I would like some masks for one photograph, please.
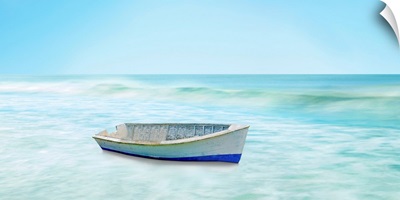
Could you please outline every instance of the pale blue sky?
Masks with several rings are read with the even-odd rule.
[[[106,0],[101,1],[75,0],[54,1],[50,0],[0,0],[0,74],[84,74],[199,73],[347,73],[400,73],[400,52],[395,36],[379,14],[385,5],[379,0],[285,0],[199,0],[195,1],[155,0],[140,1]]]

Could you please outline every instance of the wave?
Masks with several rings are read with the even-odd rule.
[[[266,88],[260,89],[226,89],[222,87],[213,87],[199,86],[187,87],[160,85],[148,85],[136,82],[106,81],[92,82],[94,81],[82,81],[78,82],[74,81],[62,82],[40,82],[36,83],[26,82],[0,82],[0,93],[52,93],[65,94],[94,95],[114,97],[124,96],[125,98],[130,96],[137,98],[139,94],[144,99],[156,96],[161,99],[168,99],[175,100],[184,99],[192,97],[195,101],[199,96],[203,100],[215,101],[220,99],[225,100],[238,100],[239,104],[246,103],[241,100],[249,100],[257,105],[262,102],[289,103],[307,105],[326,104],[338,102],[355,101],[377,101],[400,100],[400,85],[385,86],[364,88],[356,90],[312,90],[308,89],[304,90],[300,89],[293,90],[283,89],[279,90]]]
[[[390,124],[400,121],[400,84],[370,84],[363,86],[358,85],[354,86],[322,88],[317,85],[310,87],[281,87],[277,88],[271,87],[229,87],[225,84],[209,84],[205,82],[185,83],[163,84],[155,81],[146,83],[127,79],[84,79],[40,81],[0,81],[0,95],[5,93],[24,94],[22,93],[38,94],[77,95],[104,98],[111,98],[136,101],[165,101],[175,103],[184,103],[202,106],[222,106],[253,109],[259,112],[269,112],[273,114],[286,115],[302,117],[310,117],[314,119],[345,120],[350,120],[369,123]]]

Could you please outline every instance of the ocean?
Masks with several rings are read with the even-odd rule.
[[[120,75],[12,76],[0,75],[0,198],[5,200],[20,199],[219,199],[400,199],[400,75]],[[125,122],[234,123],[250,125],[241,161],[237,164],[162,161],[128,156],[101,150],[92,137],[96,133]]]

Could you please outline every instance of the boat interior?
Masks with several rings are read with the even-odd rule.
[[[124,140],[133,141],[156,142],[189,138],[202,136],[222,131],[229,129],[230,125],[224,124],[144,124],[130,123],[127,123],[116,126],[116,132],[109,133],[105,130],[96,135],[109,137]]]

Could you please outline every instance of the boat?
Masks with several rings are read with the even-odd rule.
[[[245,125],[231,124],[199,124],[177,123],[162,124],[158,123],[125,123],[116,126],[116,130],[110,133],[106,130],[100,132],[93,137],[103,150],[111,151],[134,156],[164,160],[187,161],[214,161],[236,163],[240,161],[246,138],[249,126]]]

